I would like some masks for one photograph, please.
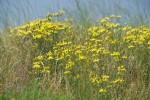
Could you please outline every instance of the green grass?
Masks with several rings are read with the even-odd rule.
[[[1,94],[0,99],[3,100],[15,100],[13,99],[18,100],[72,100],[72,98],[68,96],[63,95],[65,94],[60,93],[52,94],[51,90],[50,89],[42,90],[40,89],[37,82],[36,81],[34,82],[29,82],[28,84],[24,86],[21,92],[17,92],[16,94],[16,91],[12,90],[8,90],[5,92]]]

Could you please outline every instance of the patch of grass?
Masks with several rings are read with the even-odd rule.
[[[27,86],[26,84],[21,91],[17,93],[15,92],[17,91],[9,90],[8,90],[0,95],[1,100],[9,100],[7,99],[12,100],[42,100],[40,99],[45,100],[72,100],[72,98],[68,96],[63,95],[65,94],[60,93],[52,94],[51,90],[47,88],[46,90],[41,90],[39,87],[38,82],[34,81],[36,82],[29,82]]]

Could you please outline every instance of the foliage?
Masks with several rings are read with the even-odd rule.
[[[28,77],[30,77],[26,82],[30,80],[38,80],[39,88],[43,90],[49,88],[53,91],[58,92],[62,92],[67,95],[79,100],[90,99],[125,99],[129,94],[131,98],[136,99],[138,98],[138,96],[130,95],[129,91],[131,91],[134,85],[137,89],[136,95],[143,94],[138,91],[147,91],[144,93],[149,93],[150,85],[149,87],[150,75],[149,71],[150,69],[150,62],[149,64],[150,56],[150,30],[146,26],[142,26],[138,28],[133,27],[128,25],[121,25],[119,22],[121,17],[112,15],[112,16],[104,18],[100,21],[99,25],[91,26],[88,28],[83,28],[82,32],[85,33],[80,37],[78,32],[77,27],[67,22],[62,22],[58,20],[53,20],[53,17],[59,17],[64,13],[60,10],[59,13],[54,14],[50,14],[44,19],[37,20],[18,27],[10,30],[10,38],[18,40],[16,45],[23,45],[25,46],[23,50],[30,53],[29,64],[24,67],[27,68]],[[8,84],[4,82],[0,84],[0,88]],[[2,92],[5,92],[5,89],[2,89]],[[148,99],[148,96],[144,98]],[[18,47],[19,49],[23,47]],[[144,88],[148,88],[144,90]],[[23,88],[23,86],[20,87]]]

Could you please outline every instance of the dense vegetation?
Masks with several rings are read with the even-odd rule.
[[[0,40],[0,98],[3,100],[9,100],[7,99],[16,100],[39,100],[47,100],[52,99],[64,100],[69,99],[78,100],[123,100],[121,99],[130,100],[148,100],[150,92],[150,29],[145,26],[141,26],[137,28],[133,27],[129,25],[120,23],[120,16],[114,16],[114,15],[101,19],[97,25],[89,26],[85,27],[80,25],[76,25],[72,24],[69,20],[64,21],[60,21],[59,18],[63,14],[63,10],[58,12],[60,13],[50,14],[44,19],[41,19],[30,22],[18,27],[9,29],[1,36]]]

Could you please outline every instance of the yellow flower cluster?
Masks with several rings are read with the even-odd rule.
[[[106,93],[108,91],[105,89],[99,89],[99,92],[102,93]]]
[[[59,13],[55,14],[49,14],[49,16],[44,19],[40,19],[32,22],[30,22],[22,26],[18,26],[17,28],[11,30],[11,36],[14,36],[15,35],[21,38],[23,38],[23,40],[27,40],[24,42],[31,41],[33,42],[33,47],[40,50],[41,51],[42,49],[45,50],[44,52],[50,48],[52,48],[54,44],[60,40],[63,40],[60,38],[65,37],[67,39],[70,35],[68,34],[71,34],[71,25],[67,24],[68,23],[63,23],[59,21],[55,21],[55,22],[52,21],[52,17],[55,17],[57,15],[62,15],[63,13],[63,11],[59,11]]]
[[[36,57],[35,62],[34,62],[32,67],[33,71],[32,69],[33,73],[34,74],[38,76],[38,77],[42,74],[49,74],[50,72],[50,66],[45,66],[43,62],[44,62],[44,58],[41,54],[40,56]]]
[[[126,71],[125,67],[123,66],[119,66],[118,69],[118,73],[116,74],[121,74],[125,71]]]
[[[133,58],[133,48],[131,51],[131,48],[139,47],[146,48],[146,49],[150,48],[150,29],[143,26],[139,28],[133,28],[130,26],[122,26],[118,23],[111,22],[112,19],[120,20],[120,16],[112,16],[102,19],[99,26],[95,26],[91,27],[86,30],[88,32],[85,36],[83,35],[84,40],[76,39],[73,27],[68,24],[56,21],[53,23],[51,17],[58,14],[53,14],[55,15],[51,15],[45,19],[31,22],[15,29],[11,32],[16,34],[16,36],[23,38],[27,38],[32,41],[33,45],[42,53],[39,56],[35,57],[32,68],[34,73],[40,75],[47,74],[52,76],[58,72],[63,73],[64,77],[68,78],[69,75],[70,83],[74,84],[72,80],[75,79],[80,79],[79,84],[82,79],[86,75],[94,88],[101,93],[109,92],[109,90],[115,89],[114,84],[119,85],[124,83],[124,76],[126,73],[128,65],[128,61]],[[64,12],[60,11],[59,13],[61,14]]]
[[[124,42],[128,44],[128,48],[134,48],[136,46],[147,46],[145,45],[149,46],[150,32],[149,28],[145,27],[146,26],[142,26],[139,28],[133,28],[128,26],[127,28],[126,26],[126,30],[128,30],[126,33],[124,39],[123,37]]]

